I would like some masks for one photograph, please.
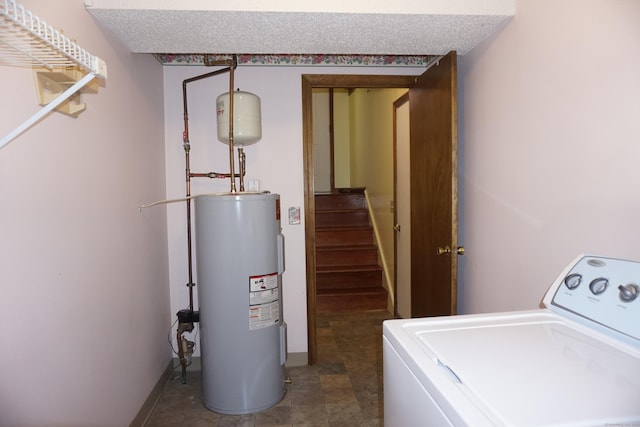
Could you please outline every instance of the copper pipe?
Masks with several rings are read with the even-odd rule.
[[[183,83],[183,111],[184,120],[183,143],[185,154],[185,189],[186,197],[191,197],[190,184],[190,179],[191,175],[190,170],[190,146],[188,128],[187,94],[186,86],[186,79]],[[187,233],[188,276],[188,281],[187,286],[189,290],[189,309],[193,311],[193,268],[192,255],[191,216],[191,200],[187,199],[186,203]]]
[[[241,192],[245,191],[244,180],[244,178],[246,170],[246,157],[242,146],[238,148],[238,153],[240,172],[240,190]]]
[[[191,178],[230,178],[232,174],[228,173],[210,172],[209,172],[207,173],[190,173]],[[240,177],[244,177],[245,171],[241,171]]]
[[[190,177],[193,178],[216,178],[218,177],[216,173],[194,173],[190,173]]]
[[[187,227],[188,280],[187,285],[189,289],[189,312],[191,315],[190,319],[193,319],[193,288],[195,284],[193,280],[192,225],[191,202],[191,177],[201,177],[218,178],[227,177],[231,178],[231,191],[235,193],[235,176],[233,154],[233,73],[237,65],[236,55],[233,55],[232,61],[225,61],[224,65],[229,65],[229,67],[184,80],[182,85],[183,89],[183,117],[184,121],[183,142],[183,146],[185,153],[185,180]],[[213,172],[207,173],[191,173],[190,166],[190,148],[188,124],[187,84],[199,80],[220,74],[226,72],[230,72],[230,125],[229,129],[230,139],[230,152],[231,174],[221,174]],[[185,322],[180,321],[176,336],[178,347],[178,353],[182,370],[182,384],[186,383],[186,371],[187,363],[184,352],[184,342],[183,333],[193,331],[193,321]]]
[[[210,54],[203,54],[203,61],[205,66],[217,66],[228,65],[231,63],[232,59],[222,59],[212,60]]]
[[[193,288],[195,285],[193,281],[193,259],[192,248],[191,201],[189,198],[191,195],[191,190],[190,179],[192,176],[190,169],[190,158],[189,154],[190,150],[188,123],[187,84],[196,81],[221,74],[227,72],[231,72],[231,76],[233,69],[238,65],[235,56],[233,60],[221,61],[219,65],[230,65],[226,68],[207,73],[187,79],[183,80],[182,86],[183,90],[183,116],[184,120],[183,143],[185,154],[186,195],[187,199],[186,204],[187,228],[187,243],[188,265],[188,282],[186,286],[189,288],[189,310],[193,312]]]
[[[233,127],[234,123],[234,71],[237,65],[237,59],[235,55],[233,55],[232,64],[230,67],[229,92],[229,159],[230,163],[231,185],[230,190],[232,193],[236,192],[235,177],[234,147],[234,131]]]

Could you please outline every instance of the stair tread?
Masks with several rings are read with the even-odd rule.
[[[316,211],[320,211],[340,209],[366,209],[366,199],[363,193],[342,193],[320,194],[315,194]]]
[[[350,208],[346,207],[344,208],[316,209],[316,213],[322,214],[327,213],[342,213],[359,212],[357,213],[363,212],[367,212],[368,214],[368,209],[365,207],[356,207]]]
[[[332,224],[328,225],[316,224],[316,233],[321,232],[329,233],[333,232],[337,233],[348,232],[359,232],[357,231],[366,232],[368,231],[373,232],[373,227],[369,225],[356,226],[347,224],[343,225]]]
[[[364,191],[351,191],[347,192],[341,191],[334,191],[336,192],[315,193],[314,196],[316,198],[332,198],[346,197],[344,198],[353,197],[359,197],[357,196],[363,197],[364,195]]]
[[[336,187],[332,191],[324,192],[317,192],[313,194],[316,196],[326,196],[330,195],[349,194],[363,194],[367,187]]]
[[[376,245],[372,244],[361,244],[341,245],[330,244],[326,245],[316,245],[316,249],[320,251],[329,251],[333,250],[340,251],[369,250],[377,249]]]
[[[382,285],[382,269],[378,261],[378,248],[374,242],[373,228],[371,224],[363,189],[349,189],[340,193],[316,195],[315,223],[316,237],[315,246],[317,257],[315,273],[316,281],[316,310],[328,312],[376,309],[383,309],[387,308],[388,292]]]
[[[317,224],[318,221],[316,221],[316,227],[325,230],[334,228],[339,230],[350,229],[354,229],[358,230],[363,229],[371,229],[373,228],[371,224],[367,222],[368,223],[363,223],[359,224],[355,223],[347,223],[342,225],[333,223],[325,225]]]
[[[362,295],[381,294],[385,294],[388,292],[382,287],[365,287],[361,288],[343,288],[329,289],[317,290],[317,295]]]
[[[327,273],[350,272],[380,271],[382,270],[381,266],[373,264],[367,265],[350,265],[328,266],[317,266],[316,269],[317,273]]]

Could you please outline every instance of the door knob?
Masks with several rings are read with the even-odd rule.
[[[448,245],[446,246],[437,248],[437,255],[451,254],[451,249]]]
[[[401,230],[401,226],[399,224],[395,224],[393,227],[394,231],[400,232],[399,231]]]
[[[458,255],[464,255],[465,251],[464,247],[463,246],[459,246],[454,250],[452,250],[447,244],[446,246],[437,248],[437,255],[441,255],[450,254],[453,252]]]

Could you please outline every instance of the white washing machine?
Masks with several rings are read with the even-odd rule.
[[[383,326],[384,382],[384,427],[442,426],[471,427],[494,426],[525,427],[556,426],[570,427],[587,426],[640,426],[640,262],[582,254],[563,271],[544,297],[541,309],[501,313],[385,321]]]

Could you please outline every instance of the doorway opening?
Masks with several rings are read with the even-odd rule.
[[[316,312],[357,312],[379,310],[394,312],[394,254],[395,194],[394,118],[393,103],[408,93],[405,88],[313,88],[313,141],[314,175],[316,275]]]
[[[306,254],[308,359],[310,364],[315,364],[317,355],[316,318],[316,215],[314,174],[313,109],[312,94],[314,88],[401,88],[408,89],[410,126],[409,157],[411,178],[410,201],[411,233],[409,237],[411,250],[411,317],[419,317],[455,314],[457,303],[457,256],[464,253],[464,248],[458,246],[457,211],[457,56],[455,51],[435,60],[422,75],[417,76],[331,75],[302,75],[303,153],[305,192],[305,248]]]
[[[344,141],[345,135],[344,123],[340,124],[338,129],[320,129],[326,135],[318,134],[318,127],[313,126],[314,120],[322,120],[322,116],[314,104],[314,92],[320,93],[320,98],[326,97],[327,115],[334,114],[336,108],[344,110],[344,98],[362,90],[363,99],[373,90],[392,91],[394,99],[403,94],[414,80],[414,76],[323,75],[303,75],[303,116],[305,179],[306,244],[307,262],[307,316],[309,343],[309,364],[315,364],[317,355],[316,318],[317,303],[315,235],[316,231],[316,209],[315,194],[320,193],[329,193],[341,188],[359,187],[367,179],[356,171],[349,171],[351,161],[347,162],[344,156],[350,156],[359,150],[345,147]],[[326,170],[319,171],[318,158],[322,158],[326,163]],[[318,147],[318,138],[325,138],[328,143],[324,146]],[[340,150],[343,157],[337,156],[333,150]],[[389,168],[393,168],[393,160],[389,158]],[[392,176],[386,184],[393,186]],[[329,140],[337,135],[339,140]],[[389,110],[389,117],[392,117],[392,110]],[[392,206],[387,206],[387,211],[391,210]],[[363,134],[362,139],[368,139]],[[388,105],[392,105],[393,99]]]

